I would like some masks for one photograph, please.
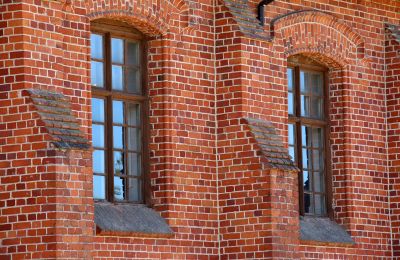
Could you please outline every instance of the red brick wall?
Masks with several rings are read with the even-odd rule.
[[[400,19],[400,3],[394,0],[348,1],[319,0],[275,1],[266,7],[266,35],[271,35],[270,39],[254,39],[243,34],[225,1],[204,0],[80,1],[0,0],[0,254],[2,259],[85,258],[106,259],[219,259],[241,258],[258,259],[275,259],[388,258],[391,254],[391,237],[398,255],[399,220],[398,207],[398,112],[398,44],[385,31],[385,23],[398,24]],[[89,53],[90,21],[99,18],[117,19],[129,23],[150,37],[148,62],[151,133],[150,147],[152,188],[154,208],[163,216],[174,231],[173,238],[153,238],[95,235],[94,231],[90,152],[60,151],[50,146],[49,137],[38,123],[38,116],[22,93],[22,89],[37,88],[63,93],[71,100],[73,111],[85,133],[90,137],[90,114]],[[265,168],[249,131],[242,118],[251,117],[272,121],[286,141],[287,105],[286,70],[287,58],[295,54],[306,54],[330,67],[331,141],[335,221],[346,228],[356,242],[356,246],[346,247],[335,244],[306,243],[299,240],[297,180],[295,174]],[[251,0],[248,9],[256,15],[256,0]],[[293,11],[309,11],[288,15]]]

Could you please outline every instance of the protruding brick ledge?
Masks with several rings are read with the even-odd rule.
[[[298,169],[292,160],[291,156],[288,154],[288,150],[283,145],[281,138],[277,133],[275,128],[271,122],[255,119],[247,118],[245,119],[250,129],[250,130],[256,141],[259,146],[263,156],[268,166],[275,169],[279,169],[287,171],[298,171]]]
[[[68,98],[61,94],[44,90],[32,89],[23,91],[25,95],[29,96],[32,103],[39,116],[40,124],[51,137],[51,141],[57,148],[66,149],[73,149],[86,150],[91,147],[89,142],[80,129],[78,121],[74,116],[71,109],[71,105]]]

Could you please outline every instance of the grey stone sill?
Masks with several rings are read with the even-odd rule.
[[[350,247],[355,245],[354,241],[344,228],[343,228],[335,222],[328,218],[303,216],[300,219],[300,225],[301,229],[300,236],[301,242],[307,244],[311,243],[324,244],[333,244],[336,246],[345,246]]]
[[[94,213],[95,217],[96,231],[97,235],[110,236],[124,236],[147,237],[173,237],[173,232],[164,219],[155,211],[145,205],[137,204],[114,204],[106,202],[95,202]]]

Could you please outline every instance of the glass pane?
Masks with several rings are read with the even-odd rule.
[[[124,178],[120,177],[114,177],[114,198],[117,200],[124,200],[125,198],[125,184],[126,180]]]
[[[113,103],[113,123],[116,124],[123,124],[124,122],[124,103],[121,101],[115,101],[115,100],[111,103]]]
[[[141,191],[141,184],[140,180],[133,178],[129,178],[129,201],[140,201],[142,200]]]
[[[114,174],[119,175],[125,175],[124,164],[124,154],[121,152],[114,152]]]
[[[314,180],[313,178],[314,186],[314,191],[317,192],[325,192],[324,185],[324,176],[323,172],[314,172]]]
[[[111,46],[112,48],[112,62],[114,63],[123,64],[124,62],[124,41],[121,39],[112,38]]]
[[[292,157],[293,161],[296,161],[295,154],[295,150],[293,146],[289,146],[289,155]]]
[[[312,117],[315,118],[322,119],[324,118],[323,111],[323,99],[314,97],[312,97],[311,102]]]
[[[139,65],[139,43],[135,42],[128,42],[127,51],[127,56],[128,62],[126,62],[130,65]]]
[[[308,191],[312,190],[310,188],[310,184],[311,180],[309,174],[309,172],[307,171],[303,171],[303,185],[304,191]]]
[[[305,148],[303,148],[302,151],[303,168],[304,169],[310,169],[312,165],[311,164],[311,150],[309,150]]]
[[[94,150],[93,155],[93,169],[94,173],[98,173],[103,174],[105,173],[105,152],[102,150]]]
[[[105,126],[101,125],[93,124],[92,127],[92,137],[93,147],[105,148],[104,147],[104,127]]]
[[[301,95],[301,116],[310,117],[310,97],[308,96]]]
[[[91,57],[94,59],[103,59],[103,35],[91,34]]]
[[[319,73],[315,73],[313,74],[312,75],[312,80],[313,90],[313,94],[322,97],[323,95],[323,75]]]
[[[128,103],[127,106],[127,124],[133,126],[140,126],[140,105],[138,104]]]
[[[323,195],[317,195],[316,193],[315,198],[315,214],[318,215],[325,215],[326,212],[325,207],[325,199]]]
[[[311,93],[310,82],[310,73],[302,71],[300,73],[300,86],[301,94],[304,94],[309,95]]]
[[[127,68],[126,70],[126,74],[128,87],[128,92],[137,94],[141,94],[142,92],[141,80],[140,75],[140,71],[136,69],[129,69]]]
[[[294,113],[294,97],[292,92],[289,92],[288,95],[288,114],[293,115]]]
[[[104,100],[102,99],[92,98],[92,121],[99,122],[104,122],[104,113],[105,112],[104,105]]]
[[[115,90],[123,90],[123,85],[124,87],[123,80],[124,82],[123,70],[122,66],[114,65],[112,67],[112,88]]]
[[[118,126],[114,126],[113,129],[113,136],[114,148],[117,149],[122,149],[124,148],[124,144],[123,139],[124,141],[123,131],[123,127]]]
[[[294,145],[295,143],[295,133],[294,124],[289,124],[288,127],[288,144],[290,145]]]
[[[313,141],[312,139],[313,144],[312,144],[314,148],[322,148],[324,147],[323,142],[323,129],[321,128],[313,128],[312,131],[312,135]]]
[[[312,128],[307,126],[301,126],[302,136],[302,146],[305,147],[307,146],[310,147],[312,146],[311,139],[311,134]]]
[[[314,150],[313,153],[313,169],[316,170],[322,170],[323,168],[323,154],[321,150]]]
[[[304,207],[305,213],[313,213],[313,199],[311,194],[304,193]]]
[[[129,171],[129,175],[133,176],[137,176],[137,177],[141,176],[141,155],[136,153],[129,153],[128,157]]]
[[[104,79],[103,64],[102,62],[92,61],[91,64],[91,84],[96,87],[104,87]]]
[[[102,176],[94,175],[93,184],[93,191],[94,199],[105,199],[105,176]]]
[[[288,89],[289,91],[293,91],[293,70],[292,68],[288,68],[287,73],[288,85]]]
[[[140,142],[141,138],[140,133],[140,129],[134,128],[128,128],[128,149],[131,150],[135,151],[139,151],[141,150],[141,146]]]

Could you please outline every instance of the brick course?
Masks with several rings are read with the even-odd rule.
[[[0,259],[311,259],[394,259],[400,256],[399,165],[399,137],[400,43],[399,38],[400,2],[393,0],[319,0],[276,0],[266,7],[266,27],[254,26],[258,1],[230,0],[89,0],[0,0]],[[57,147],[33,100],[25,92],[33,89],[62,94],[63,100],[70,103],[69,113],[75,117],[74,133],[82,139],[91,139],[90,22],[98,19],[109,19],[125,22],[148,36],[148,87],[150,103],[150,172],[153,208],[166,220],[175,234],[170,238],[96,234],[92,193],[92,168],[91,152],[83,147]],[[297,53],[315,59],[329,68],[329,88],[334,220],[345,228],[356,245],[300,241],[299,230],[297,172],[278,168],[264,164],[265,158],[246,118],[264,121],[274,126],[283,144],[287,146],[287,59]]]

